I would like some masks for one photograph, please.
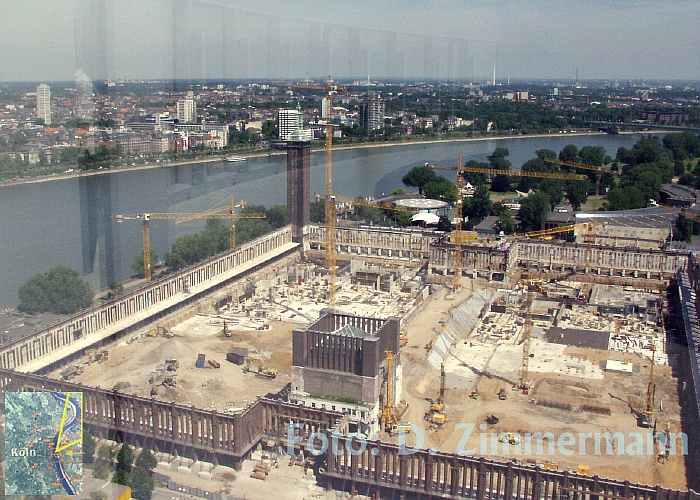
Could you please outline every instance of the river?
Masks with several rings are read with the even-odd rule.
[[[0,304],[17,305],[17,289],[32,276],[60,264],[79,270],[95,291],[132,275],[131,261],[142,249],[141,224],[135,221],[115,222],[113,215],[148,212],[199,212],[217,204],[228,197],[268,206],[286,203],[286,155],[251,158],[242,162],[211,162],[74,177],[41,182],[5,186],[0,191]],[[497,146],[509,149],[512,166],[517,169],[540,149],[559,151],[568,144],[582,146],[602,146],[613,158],[619,147],[632,147],[640,135],[586,135],[534,137],[427,143],[334,150],[334,193],[338,195],[379,197],[401,186],[401,177],[412,168],[428,162],[440,166],[453,167],[460,152],[465,162],[472,159],[484,162]],[[151,221],[151,248],[161,259],[179,235],[200,231],[205,222],[200,220],[177,224],[172,221]],[[311,193],[323,193],[325,189],[325,153],[312,152]],[[450,179],[450,171],[441,173]]]

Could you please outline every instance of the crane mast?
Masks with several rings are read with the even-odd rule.
[[[462,251],[462,241],[463,237],[462,232],[463,208],[463,201],[462,192],[464,184],[462,169],[462,154],[459,152],[457,167],[457,179],[456,183],[457,191],[456,212],[457,218],[456,231],[454,235],[455,253],[453,284],[453,290],[457,292],[460,286]]]
[[[652,348],[652,354],[650,371],[648,385],[645,409],[641,417],[641,426],[648,428],[653,425],[654,417],[654,401],[655,385],[653,381],[654,366],[655,360],[656,344],[654,344]]]
[[[384,425],[385,432],[391,432],[393,426],[397,424],[398,420],[395,412],[394,397],[394,368],[393,364],[394,360],[394,356],[392,352],[387,350],[385,354],[387,362],[386,398],[386,399],[382,414],[382,421]]]
[[[325,258],[329,273],[328,289],[329,293],[329,309],[335,310],[336,274],[335,244],[336,239],[335,230],[336,205],[332,187],[332,140],[333,130],[330,116],[328,116],[326,126],[325,148],[326,156],[326,176],[325,199]],[[333,81],[330,75],[327,80],[326,93],[327,109],[332,110],[332,103]]]

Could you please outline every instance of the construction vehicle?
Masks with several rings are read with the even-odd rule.
[[[505,388],[501,388],[499,392],[498,391],[498,396],[499,400],[506,400],[507,398],[507,394]]]
[[[275,379],[278,373],[279,372],[275,369],[259,366],[257,371],[256,374],[257,377],[267,379]]]
[[[444,399],[445,389],[445,364],[443,360],[441,364],[440,379],[440,386],[438,395],[438,399],[434,401],[430,401],[430,406],[424,415],[424,419],[430,423],[430,429],[436,429],[442,427],[447,423],[447,415],[445,409]]]
[[[391,429],[388,431],[391,436],[395,435],[399,433],[406,433],[406,434],[411,432],[412,426],[410,423],[398,423],[400,424],[396,424],[392,425]]]
[[[209,359],[208,362],[208,363],[212,368],[219,369],[221,366],[219,362],[213,359]]]
[[[498,440],[502,443],[507,443],[511,445],[518,445],[521,443],[521,439],[519,435],[514,435],[514,434],[510,432],[500,433]]]
[[[441,364],[440,381],[440,386],[438,395],[438,399],[434,401],[430,400],[431,405],[425,414],[425,419],[429,421],[429,418],[432,414],[444,411],[445,406],[444,404],[445,382],[445,377],[444,360]]]
[[[179,363],[177,359],[166,359],[164,363],[165,370],[168,371],[176,371],[179,367]]]
[[[174,388],[177,384],[177,375],[171,375],[164,377],[161,383],[164,387],[169,388]]]
[[[470,398],[475,400],[478,399],[479,395],[478,388],[476,388],[471,391],[469,396]]]
[[[228,328],[227,322],[224,318],[223,324],[223,328],[222,332],[225,337],[231,337],[231,332]]]
[[[242,201],[237,205],[231,196],[229,207],[214,207],[202,213],[147,213],[128,215],[115,215],[114,217],[119,223],[128,220],[137,220],[142,221],[143,239],[144,251],[143,249],[144,263],[144,277],[146,281],[150,281],[152,276],[150,242],[150,220],[174,220],[178,223],[196,219],[211,219],[230,219],[230,248],[235,248],[235,220],[242,218],[266,218],[265,214],[236,214],[234,209],[245,206],[246,202]],[[221,210],[227,210],[228,213],[222,214]],[[183,287],[183,291],[188,292],[185,288],[186,284]]]
[[[394,398],[395,390],[394,354],[387,350],[385,354],[387,362],[386,385],[386,389],[384,406],[382,410],[381,419],[384,429],[388,434],[393,435],[399,432],[409,433],[411,429],[411,424],[399,422],[396,414]]]
[[[258,377],[268,379],[275,379],[278,373],[277,369],[268,368],[263,366],[261,361],[255,358],[247,357],[245,366],[243,368],[243,373],[247,373],[252,372]],[[251,364],[257,365],[257,369],[254,371],[250,369]]]
[[[401,332],[400,330],[400,341],[399,343],[400,347],[403,347],[407,345],[408,343],[408,341],[406,333],[402,330]]]
[[[654,405],[655,385],[653,379],[656,345],[652,344],[652,354],[650,371],[647,394],[645,409],[640,416],[639,426],[645,428],[649,428],[653,426],[654,422]]]
[[[69,380],[83,373],[85,369],[79,365],[75,365],[61,372],[61,377],[65,380]]]

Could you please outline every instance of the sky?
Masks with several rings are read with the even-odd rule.
[[[513,79],[574,80],[578,68],[579,80],[700,80],[700,2],[696,0],[361,0],[347,1],[325,0],[0,0],[0,81],[46,81],[87,79],[218,79],[317,78],[331,73],[335,78],[477,81],[491,80],[495,64],[498,82]]]

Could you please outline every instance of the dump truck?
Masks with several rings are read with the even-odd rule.
[[[498,394],[499,401],[500,400],[506,400],[507,398],[507,394],[505,388],[501,388]]]

